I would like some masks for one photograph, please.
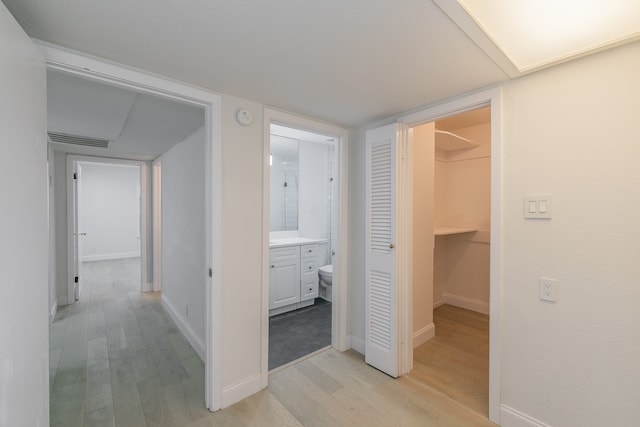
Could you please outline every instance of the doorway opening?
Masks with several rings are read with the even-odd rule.
[[[93,107],[108,113],[100,116],[107,121],[98,126],[88,124],[89,109],[76,110],[74,125],[83,126],[84,131],[75,134],[69,129],[57,130],[65,134],[85,136],[85,131],[114,130],[119,141],[107,147],[76,146],[72,149],[54,142],[56,172],[62,175],[60,197],[66,197],[66,174],[65,153],[115,158],[134,159],[145,163],[144,180],[151,181],[150,162],[163,155],[163,188],[165,183],[165,172],[174,197],[173,210],[168,207],[163,213],[163,230],[167,236],[164,218],[185,225],[197,240],[191,253],[180,252],[185,263],[197,262],[199,268],[184,268],[193,276],[188,281],[196,290],[192,295],[175,288],[175,295],[197,301],[197,304],[175,303],[173,312],[167,309],[164,296],[169,294],[169,274],[164,274],[162,306],[171,316],[167,323],[175,333],[178,328],[183,336],[170,346],[185,356],[190,343],[202,365],[193,365],[191,374],[201,385],[204,377],[204,395],[197,399],[212,411],[221,407],[220,336],[220,260],[221,235],[220,231],[221,163],[221,99],[218,95],[131,69],[46,45],[40,45],[47,62],[47,73],[61,76],[62,84],[60,92],[69,94],[74,102],[81,98],[95,94],[95,85],[107,86],[112,90],[104,96],[93,97],[98,100]],[[167,113],[164,118],[188,119],[194,109],[197,113],[197,125],[176,126],[175,121],[162,120],[153,127],[159,109]],[[151,256],[152,241],[148,241],[148,262],[142,273],[151,279],[153,275]],[[185,174],[197,185],[184,191],[176,190],[176,185],[184,181]],[[150,209],[142,215],[148,220],[142,231],[151,239],[152,231],[151,214]],[[118,339],[126,336],[127,328],[123,326],[109,332],[109,338]],[[69,104],[52,102],[51,92],[48,92],[49,106],[56,105],[59,112],[69,112]],[[175,209],[185,196],[196,204],[195,208]],[[140,343],[131,322],[132,340],[120,342],[133,348]],[[140,300],[128,306],[136,308],[149,305],[138,289]],[[179,244],[182,230],[174,230],[171,242]],[[180,215],[198,214],[197,221],[184,221]],[[158,369],[160,375],[184,370]],[[162,259],[176,261],[179,257],[174,254],[168,254]],[[149,131],[156,134],[141,141],[140,135]],[[127,144],[134,140],[142,143],[136,150]],[[69,79],[74,79],[72,91],[63,84]],[[171,147],[161,146],[160,140],[170,139]],[[67,268],[63,268],[64,279],[60,281],[66,289]],[[149,290],[153,290],[152,281],[146,280],[144,284]],[[174,268],[169,272],[180,277],[180,268]],[[67,216],[65,210],[57,217],[66,222]],[[188,324],[176,320],[176,315],[188,320]],[[63,352],[59,361],[61,367],[65,362]],[[148,312],[153,318],[159,310]],[[167,271],[167,264],[163,263],[163,274]],[[85,83],[80,90],[77,81]],[[129,109],[113,108],[115,104]],[[57,238],[63,237],[67,233],[58,233]],[[69,314],[80,308],[66,310]],[[116,344],[115,351],[124,350]],[[132,319],[119,317],[124,322]],[[175,145],[180,150],[170,150]],[[164,333],[164,339],[172,339]],[[143,380],[136,375],[135,381]]]
[[[344,154],[347,135],[345,130],[283,113],[266,110],[265,115],[265,207],[264,228],[265,246],[264,253],[265,271],[263,281],[265,315],[263,331],[263,373],[286,366],[331,346],[346,349],[345,275],[346,267],[343,238],[346,221],[343,204],[346,191]]]
[[[489,377],[489,323],[491,188],[491,107],[487,106],[412,127],[409,134],[410,167],[409,178],[412,182],[412,221],[413,237],[411,250],[412,268],[411,275],[413,322],[413,369],[409,372],[409,377],[452,398],[472,410],[488,417]]]
[[[146,187],[144,178],[145,166],[143,162],[95,158],[84,156],[69,155],[67,159],[69,168],[74,174],[68,174],[69,202],[69,259],[74,264],[68,269],[75,279],[68,282],[75,288],[69,291],[69,295],[73,295],[74,302],[80,299],[86,281],[96,285],[105,281],[130,290],[145,291],[147,260],[145,255],[147,247],[141,243],[146,241],[146,219],[143,214],[147,209]],[[105,290],[93,289],[94,293]]]
[[[269,223],[269,371],[278,368],[331,345],[333,285],[332,275],[336,241],[332,240],[336,225],[336,146],[335,137],[314,133],[272,123],[270,127],[269,162],[270,166]]]
[[[489,285],[488,306],[489,343],[488,412],[490,421],[499,422],[500,406],[500,297],[502,262],[502,216],[501,97],[499,89],[480,92],[398,118],[396,123],[366,131],[366,203],[365,362],[394,377],[407,374],[414,368],[414,342],[422,343],[435,336],[436,328],[433,322],[433,262],[442,260],[435,258],[436,237],[434,231],[435,173],[435,149],[436,121],[485,107],[490,107],[489,158],[482,161],[490,163],[489,199],[483,199],[482,206],[489,206],[489,220],[469,228],[456,218],[449,225],[456,228],[439,230],[439,234],[464,234],[476,236],[459,239],[453,238],[451,260],[465,256],[456,245],[484,244],[484,254],[489,253],[488,266]],[[422,154],[432,166],[423,178],[424,192],[414,201],[414,169],[419,167],[413,160],[413,139],[421,134],[428,139],[429,147]],[[450,302],[463,303],[472,309],[486,308],[486,304],[478,304],[477,296],[457,298],[455,292],[449,292]],[[465,220],[468,214],[463,208],[460,220]],[[414,252],[414,239],[420,247]],[[414,221],[417,214],[421,222]]]

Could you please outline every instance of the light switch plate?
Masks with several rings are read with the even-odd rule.
[[[549,194],[544,194],[542,195],[528,195],[524,196],[524,218],[529,219],[548,219],[552,218],[552,196]]]

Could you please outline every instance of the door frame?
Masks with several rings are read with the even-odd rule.
[[[503,254],[502,233],[504,224],[503,215],[503,184],[502,180],[503,160],[502,127],[502,88],[496,87],[468,95],[399,117],[398,122],[403,128],[403,141],[408,139],[408,130],[418,125],[486,106],[491,106],[491,201],[490,248],[489,357],[489,420],[499,424],[501,392],[501,291],[503,279]],[[406,275],[398,287],[410,291],[399,294],[398,311],[401,322],[411,325],[411,305],[410,284]],[[411,207],[410,192],[400,207],[399,217],[404,224],[399,229],[399,240],[410,242],[412,230],[410,220]],[[399,259],[399,269],[411,272],[411,256],[404,256]],[[401,366],[408,367],[413,366],[413,351],[406,351],[402,356]],[[401,338],[408,342],[412,342],[412,328],[406,328]],[[402,178],[408,183],[408,177]],[[407,155],[411,155],[410,150]]]
[[[334,258],[332,312],[332,346],[339,351],[345,351],[351,347],[348,337],[348,315],[347,311],[348,295],[348,244],[348,133],[347,129],[277,110],[264,108],[263,135],[263,200],[262,207],[263,211],[262,240],[262,301],[261,380],[263,388],[268,385],[269,300],[269,244],[270,220],[269,216],[270,208],[269,204],[270,184],[270,127],[272,123],[330,136],[336,138],[336,170],[338,174],[337,197],[339,204],[337,223],[336,254]]]
[[[153,278],[152,291],[156,292],[161,291],[162,285],[162,194],[162,158],[159,157],[152,161],[151,168],[151,184],[152,198],[151,202],[152,210],[152,248],[153,270]]]
[[[205,363],[205,404],[210,411],[221,409],[222,374],[221,361],[221,256],[222,238],[221,234],[222,152],[222,97],[214,93],[155,75],[60,48],[34,39],[34,41],[45,58],[47,69],[59,71],[106,84],[169,99],[203,108],[205,112],[206,152],[205,167],[206,245],[205,258],[209,271],[202,272],[207,284],[206,288]]]
[[[149,187],[147,166],[145,162],[132,160],[71,154],[67,154],[66,159],[67,179],[67,226],[68,294],[68,304],[75,303],[74,292],[75,282],[74,278],[75,262],[74,251],[78,246],[79,237],[76,232],[74,225],[74,212],[77,212],[80,195],[76,198],[71,195],[74,190],[74,172],[76,163],[92,163],[136,166],[140,168],[140,199],[139,204],[140,238],[140,292],[147,291],[147,271],[148,237],[147,230],[149,206],[148,194],[147,192]],[[80,277],[80,289],[82,286],[82,277]],[[81,263],[79,253],[77,262]]]

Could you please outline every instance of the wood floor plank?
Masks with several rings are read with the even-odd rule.
[[[49,385],[50,393],[53,388],[61,354],[62,350],[59,348],[50,349],[49,356]]]
[[[156,376],[146,379],[138,384],[139,393],[147,427],[175,427],[177,424],[169,407],[166,398],[164,394],[163,385],[160,377]]]
[[[286,369],[275,373],[270,376],[268,389],[297,420],[303,425],[307,427],[339,426],[340,422],[325,407],[320,407],[314,399],[290,378]]]
[[[282,404],[272,393],[265,389],[237,403],[228,409],[247,426],[256,427],[302,427],[302,425]]]
[[[85,380],[78,382],[59,385],[52,394],[50,401],[50,423],[52,427],[81,427],[84,425],[85,411],[84,409],[86,384]]]
[[[436,337],[414,352],[415,370],[409,375],[396,380],[365,364],[363,356],[353,351],[341,352],[329,350],[270,375],[268,388],[216,413],[209,413],[204,404],[204,364],[178,330],[162,307],[159,293],[140,294],[136,280],[122,276],[133,267],[131,260],[88,263],[86,271],[96,275],[86,282],[81,301],[59,310],[50,335],[51,425],[69,427],[143,427],[160,426],[183,427],[257,427],[344,426],[348,427],[435,426],[493,426],[486,417],[472,408],[487,395],[466,402],[464,392],[473,398],[475,390],[487,388],[477,380],[488,362],[488,349],[484,343],[488,336],[487,322],[473,313],[460,312],[458,308],[444,307],[441,316],[436,313]],[[118,265],[113,272],[109,264]]]
[[[107,406],[86,414],[85,421],[85,427],[115,427],[115,418],[112,406]]]
[[[308,359],[302,362],[295,365],[295,369],[299,370],[304,375],[326,393],[330,395],[345,387],[340,383]]]
[[[180,360],[187,359],[198,355],[186,339],[180,332],[175,332],[168,335],[169,342],[172,346],[175,353]]]
[[[488,316],[457,307],[442,305],[434,310],[434,322],[436,326],[436,336],[414,350],[414,368],[408,376],[417,383],[426,385],[435,390],[486,417],[488,413],[488,388],[489,366],[488,341]]]

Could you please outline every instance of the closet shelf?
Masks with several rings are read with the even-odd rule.
[[[464,149],[469,149],[481,146],[477,143],[450,132],[441,130],[435,130],[435,143],[436,149],[444,151],[452,151]]]
[[[456,234],[475,232],[479,230],[477,229],[470,228],[450,227],[435,227],[434,230],[434,235],[438,236]]]

